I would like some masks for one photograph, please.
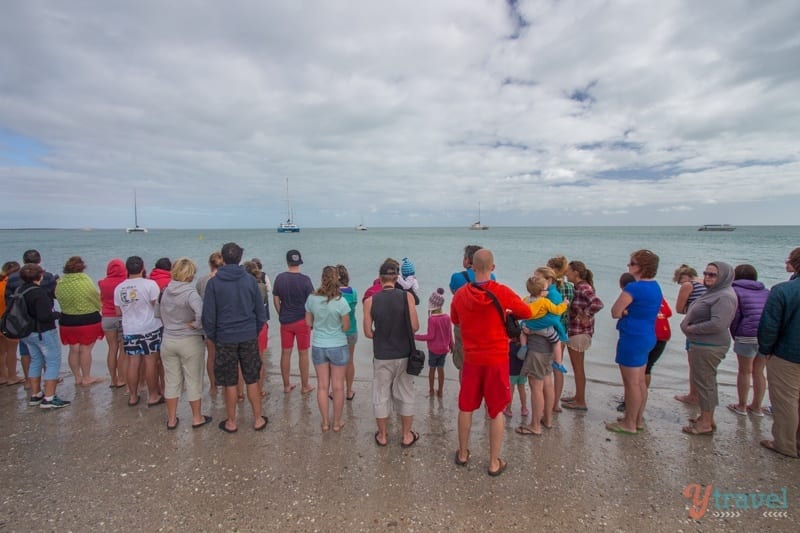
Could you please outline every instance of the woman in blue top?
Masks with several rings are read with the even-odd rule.
[[[644,427],[643,415],[647,399],[647,389],[645,371],[649,353],[656,344],[655,323],[663,296],[659,285],[654,279],[657,272],[659,257],[650,250],[640,250],[633,253],[628,264],[628,270],[636,280],[626,286],[611,309],[612,317],[619,320],[617,326],[619,337],[615,362],[619,365],[623,381],[626,406],[625,415],[614,422],[606,423],[606,428],[610,431],[628,434],[635,434]]]
[[[344,400],[344,383],[347,364],[350,359],[345,332],[350,328],[350,306],[342,296],[339,286],[339,275],[335,266],[324,266],[322,273],[320,287],[308,297],[305,306],[305,319],[312,332],[312,359],[317,377],[317,399],[322,421],[322,431],[327,432],[330,427],[329,419],[329,390],[333,390],[333,430],[338,433],[344,424],[341,419]]]

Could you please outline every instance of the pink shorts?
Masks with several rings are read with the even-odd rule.
[[[257,338],[259,353],[263,353],[267,349],[268,341],[268,324],[265,323],[260,332],[259,331],[258,340]]]
[[[480,407],[482,400],[485,401],[489,416],[493,418],[503,411],[511,400],[511,394],[509,380],[508,363],[497,365],[474,365],[465,361],[462,366],[461,381],[458,403],[459,411],[470,412],[475,411]]]
[[[298,350],[309,350],[311,339],[311,329],[304,319],[288,324],[281,324],[280,328],[281,338],[281,348],[285,350],[292,349],[296,337],[297,343]]]

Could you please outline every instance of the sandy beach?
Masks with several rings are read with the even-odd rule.
[[[59,395],[74,402],[67,408],[51,412],[28,406],[22,386],[0,388],[0,402],[4,423],[0,443],[5,465],[0,496],[0,528],[11,531],[62,531],[139,529],[144,531],[229,530],[355,531],[372,530],[427,531],[508,530],[711,531],[796,531],[800,522],[800,462],[771,453],[758,446],[759,439],[770,436],[771,418],[737,417],[723,408],[717,411],[718,432],[713,438],[682,435],[679,428],[693,411],[672,399],[675,390],[653,388],[648,406],[646,431],[631,437],[606,432],[603,422],[617,417],[615,399],[622,388],[590,381],[588,388],[590,407],[587,412],[563,411],[542,437],[519,436],[512,430],[522,422],[516,398],[502,454],[510,465],[498,479],[487,476],[488,435],[483,412],[476,412],[471,439],[472,458],[466,468],[454,466],[458,385],[451,371],[441,400],[427,398],[427,368],[416,382],[418,395],[415,428],[422,436],[414,447],[402,450],[394,423],[387,448],[375,446],[370,375],[357,375],[355,400],[346,403],[343,432],[321,434],[315,395],[283,394],[276,355],[268,355],[268,396],[262,403],[271,423],[265,432],[254,432],[248,406],[239,416],[240,431],[230,436],[216,428],[225,415],[222,395],[204,394],[204,409],[215,421],[202,429],[192,430],[188,403],[180,402],[178,430],[167,432],[164,406],[128,408],[124,389],[110,390],[107,383],[77,389],[64,363]],[[753,493],[786,495],[785,508],[779,503],[756,509],[732,508],[734,497]],[[690,518],[691,500],[683,495],[687,485],[712,486],[703,517]],[[105,343],[97,343],[94,353],[94,373],[105,375]],[[367,357],[369,345],[361,342],[358,357]]]

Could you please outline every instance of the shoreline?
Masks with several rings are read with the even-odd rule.
[[[672,531],[691,529],[789,531],[800,526],[800,462],[763,450],[757,442],[770,434],[771,418],[739,417],[723,408],[730,395],[723,390],[717,416],[718,430],[714,438],[682,435],[679,428],[693,411],[671,398],[675,391],[667,386],[651,389],[645,432],[631,437],[606,432],[602,422],[616,418],[614,399],[622,388],[594,381],[586,388],[591,404],[587,412],[564,411],[554,417],[554,427],[539,438],[512,433],[521,422],[517,397],[512,407],[515,417],[507,419],[503,455],[510,468],[499,478],[487,477],[488,435],[482,411],[476,411],[471,438],[472,459],[465,469],[452,464],[457,442],[457,381],[450,372],[442,399],[427,398],[427,372],[415,379],[417,394],[414,428],[422,437],[412,449],[400,448],[397,422],[391,421],[388,447],[378,448],[371,439],[375,428],[371,402],[371,375],[357,370],[354,401],[346,402],[343,432],[320,434],[315,394],[282,393],[277,353],[267,356],[267,398],[261,402],[271,421],[265,432],[252,432],[249,405],[239,412],[240,432],[229,436],[215,427],[225,416],[222,394],[203,393],[203,411],[215,417],[213,424],[193,431],[187,401],[179,401],[179,428],[167,432],[164,408],[126,407],[127,396],[105,383],[77,390],[64,363],[59,393],[75,402],[67,408],[51,412],[28,406],[22,387],[0,387],[0,407],[6,415],[0,447],[6,454],[0,521],[8,530],[233,529],[248,531],[283,528],[294,531],[375,530],[395,527],[404,530],[583,530],[590,529]],[[739,510],[739,516],[716,516],[713,497],[703,518],[689,518],[690,500],[683,491],[692,484],[709,485],[724,493],[778,493],[785,487],[789,500],[786,517],[764,517],[762,509]],[[105,376],[105,342],[95,345],[93,370]],[[358,358],[369,349],[362,340]],[[47,492],[59,497],[42,499]]]

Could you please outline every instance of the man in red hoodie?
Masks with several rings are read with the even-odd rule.
[[[482,249],[474,254],[473,263],[475,281],[456,292],[451,305],[451,320],[461,327],[464,353],[459,400],[458,430],[459,436],[459,448],[455,456],[455,463],[460,466],[466,466],[470,455],[468,445],[473,413],[485,401],[490,420],[490,461],[488,471],[489,476],[498,476],[507,468],[507,462],[499,457],[504,433],[504,419],[501,412],[511,399],[508,368],[509,340],[505,328],[505,322],[489,293],[495,296],[504,310],[520,319],[530,318],[531,311],[521,298],[508,287],[490,279],[495,266],[492,252],[487,249]]]

